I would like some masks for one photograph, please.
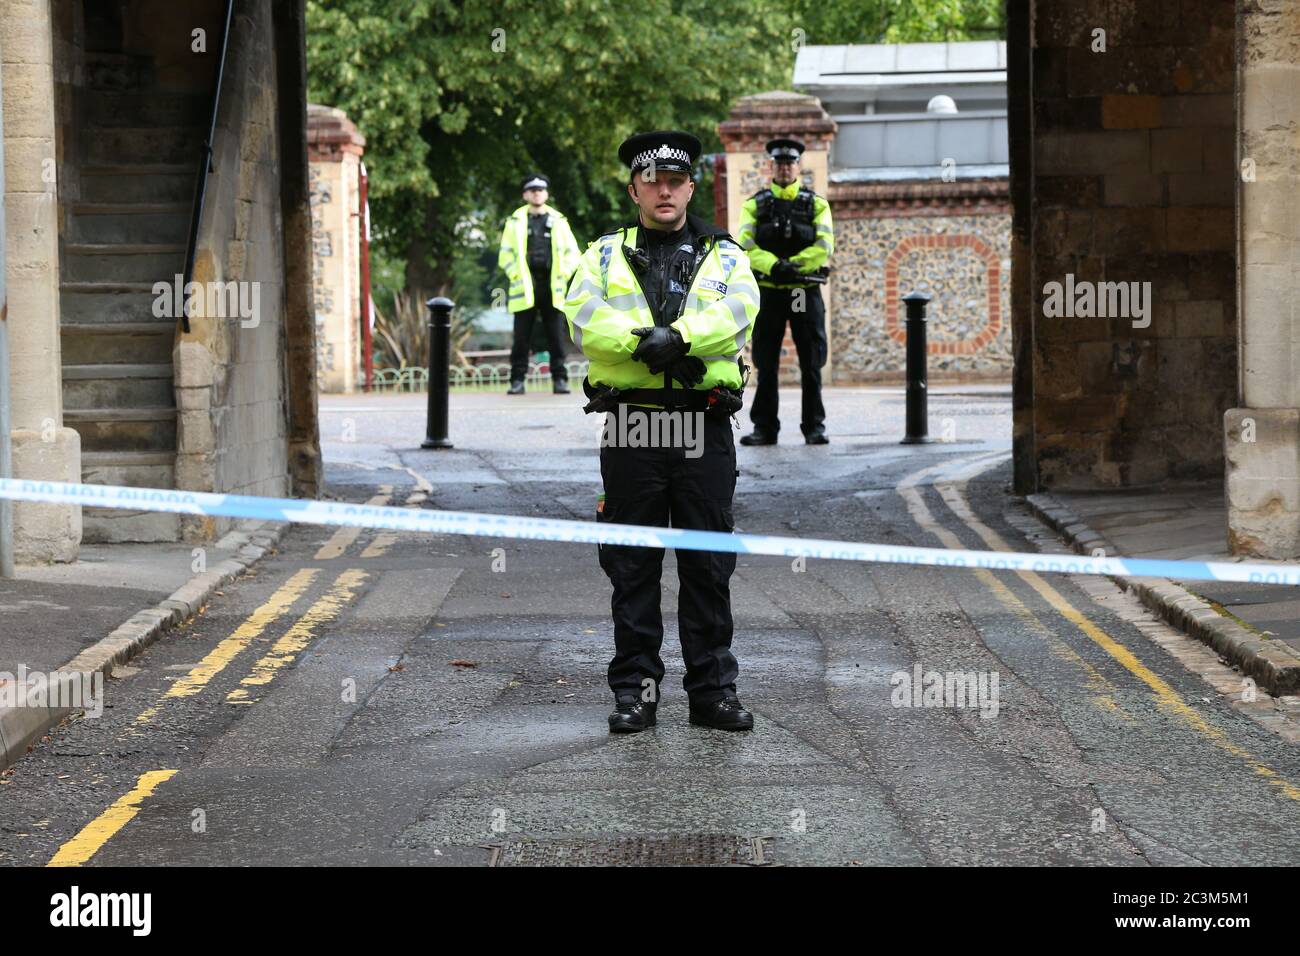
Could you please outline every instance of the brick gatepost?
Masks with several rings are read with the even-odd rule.
[[[838,127],[815,96],[783,91],[774,91],[741,98],[733,107],[728,119],[719,124],[718,131],[725,150],[725,189],[720,190],[718,216],[734,237],[738,231],[741,206],[748,197],[771,181],[771,165],[764,148],[765,143],[773,138],[788,137],[798,139],[806,145],[801,167],[804,185],[828,198],[829,149]],[[799,380],[796,352],[788,331],[781,351],[780,378],[781,384],[796,384]],[[830,288],[823,286],[829,347],[827,365],[823,371],[824,381],[830,382],[835,354],[835,342],[830,336],[832,308]]]
[[[307,110],[307,149],[312,227],[312,257],[315,310],[318,388],[323,392],[354,392],[362,375],[359,257],[359,169],[366,139],[341,110],[309,103]]]

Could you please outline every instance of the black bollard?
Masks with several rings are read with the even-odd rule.
[[[906,435],[901,444],[923,444],[932,441],[928,436],[927,387],[927,361],[926,308],[932,296],[919,292],[913,292],[903,298],[906,305]]]
[[[428,300],[430,351],[428,375],[428,403],[426,437],[421,446],[425,449],[448,449],[454,447],[448,436],[449,379],[451,311],[455,304],[448,298],[440,296]]]

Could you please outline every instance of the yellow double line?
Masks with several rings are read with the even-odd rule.
[[[1294,801],[1300,802],[1300,789],[1237,744],[1193,708],[1167,683],[1147,667],[1128,649],[1072,605],[1051,585],[1035,572],[1022,571],[1017,573],[1052,607],[1113,659],[1151,690],[1159,710],[1172,715],[1229,754],[1241,760],[1253,771]],[[936,522],[916,489],[922,478],[947,471],[950,475],[934,482],[934,486],[951,511],[990,548],[997,551],[1012,551],[1011,547],[995,532],[975,516],[965,496],[965,487],[974,476],[997,465],[1006,455],[965,460],[958,473],[952,475],[953,465],[934,466],[906,476],[896,489],[904,498],[914,519],[926,530],[934,534],[949,548],[965,549],[959,538]],[[1001,602],[1020,615],[1035,616],[1009,589],[990,572],[979,568],[976,573]],[[1070,649],[1068,653],[1084,667],[1094,686],[1112,686],[1094,669]],[[1106,693],[1097,701],[1104,706],[1113,707],[1113,702]],[[1051,632],[1039,622],[1040,633]]]
[[[137,727],[151,723],[168,700],[197,696],[265,631],[289,612],[322,573],[320,568],[301,568],[181,679],[175,682],[156,704],[143,711],[133,723]],[[226,703],[248,705],[256,702],[252,689],[266,686],[310,645],[322,628],[335,620],[346,606],[353,601],[369,576],[361,569],[343,570],[325,594],[315,601],[255,664],[237,688],[226,695]],[[136,786],[59,848],[48,866],[78,866],[88,861],[138,813],[144,800],[179,771],[167,769],[147,771],[138,778]],[[344,555],[363,530],[360,526],[339,528],[314,554],[315,561],[333,560]],[[395,534],[378,534],[360,556],[364,558],[381,557],[398,538]],[[427,480],[413,473],[419,488],[406,499],[405,507],[419,507],[433,490]],[[392,485],[385,485],[366,504],[386,505],[391,501]]]
[[[193,696],[199,693],[263,632],[291,610],[319,575],[321,569],[305,568],[296,572],[182,679],[173,684],[159,702],[136,717],[136,727],[152,721],[168,700]],[[346,605],[353,601],[369,575],[360,569],[349,569],[341,573],[326,593],[318,598],[243,678],[240,686],[226,696],[227,703],[252,704],[249,688],[267,685],[313,641],[321,628],[336,619]],[[138,813],[143,802],[160,785],[179,772],[174,769],[150,770],[139,777],[135,787],[82,829],[74,838],[61,846],[48,866],[78,866],[88,861]]]

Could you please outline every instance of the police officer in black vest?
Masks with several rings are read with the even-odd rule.
[[[738,241],[746,249],[760,288],[761,304],[753,334],[752,355],[758,374],[757,392],[749,413],[755,430],[739,440],[745,445],[775,445],[780,427],[778,416],[778,382],[780,351],[788,320],[798,357],[802,390],[801,428],[807,444],[826,444],[824,405],[821,396],[821,372],[828,354],[824,304],[820,289],[828,273],[826,263],[833,250],[833,230],[829,202],[800,184],[800,161],[805,145],[793,139],[774,139],[765,145],[774,166],[773,182],[746,201],[742,208]]]
[[[606,495],[598,508],[599,521],[729,533],[734,527],[732,504],[737,474],[730,416],[742,406],[743,375],[739,356],[756,320],[760,296],[744,251],[723,230],[686,212],[695,187],[690,173],[703,147],[690,133],[667,130],[633,135],[618,150],[629,171],[628,195],[638,208],[637,223],[598,238],[583,255],[564,304],[572,336],[591,361],[584,392],[592,399],[585,410],[609,412],[599,460]],[[736,553],[676,549],[679,586],[678,621],[691,723],[722,730],[749,731],[755,722],[736,694],[738,665],[731,647],[734,632],[729,582],[736,564]],[[660,653],[664,630],[661,611],[663,547],[601,544],[600,563],[611,581],[615,652],[607,674],[616,705],[608,720],[611,733],[635,733],[657,724],[658,690],[666,671]],[[679,438],[645,441],[616,434],[620,422],[682,423]],[[694,422],[692,441],[686,441],[686,421]]]
[[[511,353],[511,385],[507,394],[524,394],[531,350],[532,331],[535,320],[542,323],[549,346],[553,391],[557,394],[568,394],[563,318],[559,310],[568,281],[576,267],[580,252],[566,217],[549,204],[549,179],[543,175],[535,173],[525,177],[521,185],[525,202],[507,219],[503,229],[498,262],[509,280],[508,308],[514,317],[514,341]]]

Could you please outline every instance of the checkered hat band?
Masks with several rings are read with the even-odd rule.
[[[634,169],[653,165],[662,165],[674,162],[690,166],[690,156],[685,150],[667,147],[658,147],[646,150],[636,155],[631,165]]]

